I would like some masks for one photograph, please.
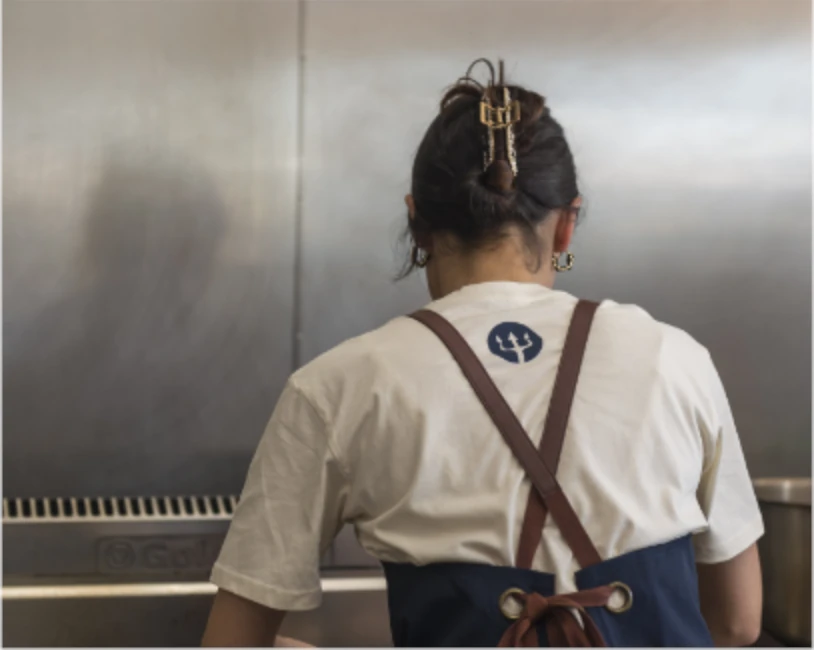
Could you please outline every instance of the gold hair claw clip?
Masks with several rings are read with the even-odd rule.
[[[485,96],[480,103],[480,122],[491,129],[499,129],[506,128],[520,121],[520,103],[516,100],[510,101],[510,94],[508,88],[504,88],[504,106],[493,106]]]
[[[494,130],[505,130],[507,159],[514,175],[517,176],[517,165],[514,138],[513,125],[520,121],[520,103],[516,100],[511,100],[511,95],[509,89],[503,85],[503,105],[493,106],[486,92],[480,103],[480,122],[487,127],[488,148],[484,155],[484,170],[488,169],[489,165],[494,161]]]

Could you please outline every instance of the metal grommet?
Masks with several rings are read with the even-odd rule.
[[[523,597],[526,595],[524,591],[518,588],[511,588],[502,593],[498,602],[502,614],[509,620],[518,620],[522,614],[524,605],[512,597]]]
[[[624,583],[616,581],[610,584],[609,586],[614,589],[614,593],[622,593],[624,597],[624,602],[618,606],[611,606],[610,603],[605,606],[607,610],[615,614],[621,614],[631,609],[633,602],[633,593],[630,587]]]

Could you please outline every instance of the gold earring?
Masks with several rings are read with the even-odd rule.
[[[552,265],[554,269],[558,272],[564,272],[572,269],[574,264],[574,260],[575,258],[574,254],[570,252],[566,252],[566,262],[563,266],[559,263],[561,253],[554,253],[552,256]]]
[[[413,264],[418,268],[422,269],[426,267],[430,259],[430,254],[425,250],[420,248],[415,244],[413,244],[411,255],[411,259]]]

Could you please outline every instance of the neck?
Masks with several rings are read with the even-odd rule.
[[[535,284],[550,288],[554,285],[555,274],[550,264],[546,263],[549,253],[544,250],[541,254],[539,269],[535,270],[536,260],[527,250],[522,241],[515,237],[509,237],[492,247],[470,252],[462,252],[459,247],[444,247],[433,254],[432,260],[427,269],[428,281],[433,299],[438,299],[469,285],[491,282],[511,282]]]

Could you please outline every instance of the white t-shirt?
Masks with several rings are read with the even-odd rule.
[[[284,390],[252,462],[243,494],[211,579],[219,587],[281,611],[311,609],[320,603],[319,559],[344,523],[354,524],[361,545],[379,560],[404,563],[465,562],[513,566],[530,485],[523,471],[442,343],[424,326],[403,316],[372,332],[343,343],[295,373]],[[762,535],[763,525],[724,388],[707,351],[684,332],[655,321],[640,308],[605,301],[597,311],[582,366],[557,475],[560,483],[603,560],[693,533],[698,563],[718,563],[738,555]],[[487,283],[469,286],[430,305],[454,324],[478,355],[537,446],[576,297],[533,284]],[[532,568],[556,574],[558,592],[575,590],[573,574],[579,568],[550,516]]]

